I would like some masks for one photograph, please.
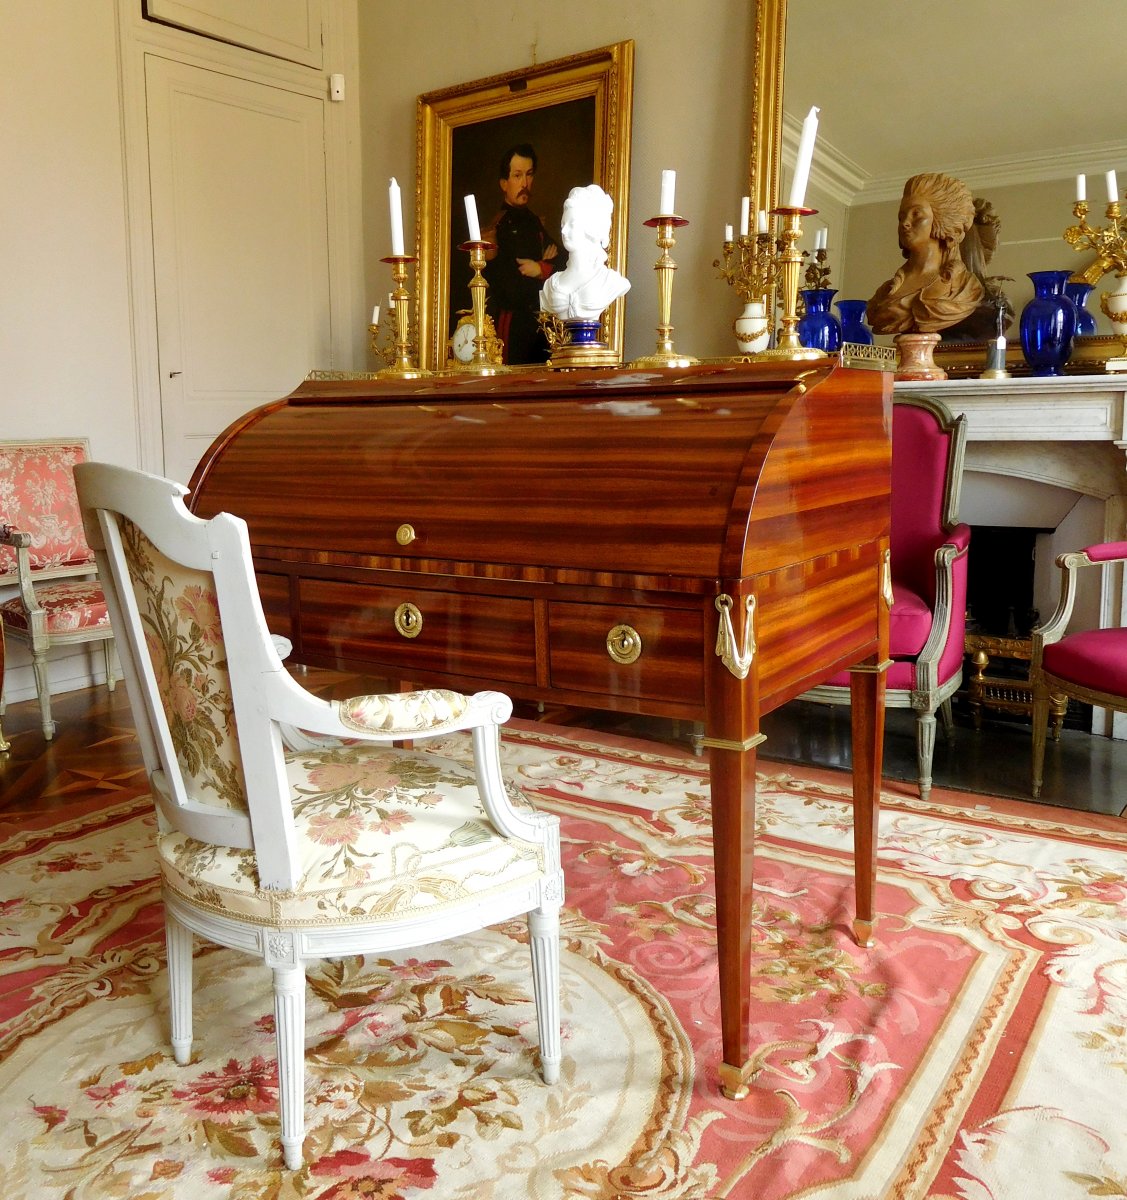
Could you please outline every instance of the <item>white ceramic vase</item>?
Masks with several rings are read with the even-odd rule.
[[[1124,342],[1125,353],[1127,353],[1127,274],[1114,277],[1112,291],[1101,293],[1100,307],[1111,323],[1113,330]]]
[[[747,302],[741,314],[734,319],[733,328],[739,350],[743,354],[755,354],[767,348],[770,336],[765,303],[761,300]]]

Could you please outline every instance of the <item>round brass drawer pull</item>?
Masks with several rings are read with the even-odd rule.
[[[640,634],[632,627],[626,624],[619,624],[612,628],[607,635],[606,642],[608,654],[615,662],[626,665],[635,662],[640,656],[642,652],[642,640]]]
[[[416,638],[421,632],[423,621],[423,615],[417,606],[409,602],[404,602],[397,607],[394,614],[394,624],[397,631],[406,638]]]
[[[396,532],[396,540],[399,545],[406,546],[412,543],[416,538],[416,532],[412,525],[408,523],[404,523],[399,526]]]

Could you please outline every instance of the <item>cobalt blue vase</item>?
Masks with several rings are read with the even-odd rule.
[[[1062,374],[1071,354],[1076,325],[1076,306],[1063,290],[1071,271],[1039,271],[1028,273],[1036,294],[1022,309],[1019,325],[1023,354],[1034,376],[1053,376]]]
[[[865,323],[867,300],[842,300],[835,303],[839,313],[842,341],[857,344],[873,344],[873,333]]]
[[[1075,336],[1088,336],[1097,334],[1097,324],[1095,316],[1086,308],[1088,298],[1094,289],[1094,285],[1082,282],[1070,282],[1065,283],[1064,290],[1065,294],[1074,301],[1077,312],[1077,320]]]
[[[830,303],[836,294],[836,289],[821,288],[801,289],[805,305],[805,316],[796,324],[800,342],[804,347],[820,349],[827,352],[835,352],[840,349],[842,338],[841,325],[830,310]]]

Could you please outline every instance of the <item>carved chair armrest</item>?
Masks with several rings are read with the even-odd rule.
[[[14,547],[16,558],[17,581],[20,600],[30,623],[34,615],[40,615],[42,610],[34,591],[30,555],[31,535],[10,525],[1,525],[0,530],[0,543]]]
[[[499,833],[556,848],[558,873],[558,818],[514,805],[500,767],[499,728],[512,714],[512,701],[501,692],[484,691],[469,695],[437,689],[375,696],[363,696],[329,702],[319,699],[298,685],[283,668],[266,675],[267,704],[285,742],[298,750],[326,745],[332,739],[352,739],[382,743],[436,736],[464,730],[471,731],[476,772],[486,813]]]
[[[1043,646],[1058,642],[1065,634],[1075,603],[1079,571],[1083,568],[1119,561],[1127,561],[1127,542],[1110,542],[1092,545],[1082,550],[1063,553],[1057,557],[1056,562],[1062,573],[1060,592],[1056,609],[1047,622],[1032,631],[1032,646],[1031,669],[1040,667]]]
[[[5,544],[17,548],[26,548],[30,546],[31,540],[31,535],[6,524],[0,524],[0,544]]]
[[[271,719],[283,727],[343,739],[351,739],[389,743],[399,740],[438,736],[457,731],[502,724],[512,713],[512,701],[502,693],[484,691],[471,695],[436,689],[326,701],[312,694],[295,681],[276,658],[278,668],[264,674],[263,683],[266,693],[266,707]],[[306,748],[314,743],[306,742],[300,748]]]
[[[951,636],[952,626],[959,618],[965,626],[965,611],[957,615],[954,609],[955,575],[959,571],[965,579],[970,536],[970,527],[962,523],[951,531],[951,540],[938,548],[935,554],[935,595],[932,626],[927,640],[916,661],[917,687],[933,689],[938,686],[938,669],[941,658]]]

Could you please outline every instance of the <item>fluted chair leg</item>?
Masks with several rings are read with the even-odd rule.
[[[41,651],[33,651],[33,667],[41,716],[41,722],[45,740],[51,740],[55,731],[55,724],[52,718],[48,663],[47,654]]]
[[[302,1148],[304,1137],[304,1049],[306,982],[304,965],[273,968],[274,1004],[281,1118],[281,1141],[286,1169],[297,1170],[302,1166]]]
[[[114,672],[114,643],[112,638],[103,641],[102,644],[105,669],[107,690],[111,692],[114,690],[116,683],[116,676]]]
[[[558,1083],[561,1061],[559,974],[559,909],[554,908],[529,911],[528,917],[535,1003],[537,1012],[542,1077],[546,1084]]]
[[[193,1037],[192,955],[193,934],[171,915],[166,913],[165,929],[170,999],[171,1042],[175,1059],[178,1064],[184,1065],[190,1062]]]
[[[919,790],[921,799],[928,800],[931,789],[936,727],[936,719],[933,712],[919,712],[916,726],[918,772],[919,778]]]
[[[1044,689],[1035,687],[1033,693],[1032,716],[1032,796],[1035,800],[1040,797],[1043,781],[1043,770],[1048,720],[1049,696]]]
[[[949,742],[954,740],[955,734],[955,728],[952,702],[950,696],[940,705],[939,712],[945,739]]]

